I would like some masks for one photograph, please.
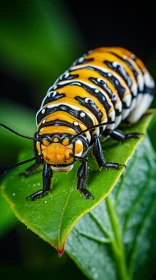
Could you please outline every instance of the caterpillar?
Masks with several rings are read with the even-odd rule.
[[[34,137],[31,137],[20,134],[3,124],[0,125],[18,135],[34,141],[34,145],[35,157],[16,164],[5,171],[7,172],[12,168],[33,160],[35,160],[34,164],[24,171],[23,175],[27,176],[34,172],[43,163],[43,188],[28,196],[27,199],[33,200],[44,195],[50,191],[51,185],[51,180],[53,176],[53,171],[64,172],[70,171],[76,161],[80,161],[81,164],[77,172],[77,189],[87,198],[94,198],[92,194],[87,190],[86,186],[88,174],[88,160],[86,157],[88,149],[92,147],[94,156],[98,164],[99,168],[118,169],[124,164],[113,162],[106,162],[101,146],[100,136],[111,137],[119,141],[124,141],[131,138],[139,138],[140,134],[136,133],[126,134],[116,129],[122,121],[133,123],[137,122],[150,106],[154,96],[154,81],[142,61],[131,52],[121,47],[102,47],[90,51],[75,61],[68,70],[63,73],[48,90],[39,110],[36,115],[37,132]]]

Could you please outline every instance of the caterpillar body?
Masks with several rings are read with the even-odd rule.
[[[88,172],[88,165],[86,156],[88,149],[92,146],[94,155],[99,167],[119,169],[122,164],[110,162],[106,162],[101,148],[100,139],[102,135],[111,137],[117,140],[122,141],[131,138],[138,138],[140,133],[124,134],[116,129],[123,120],[133,123],[140,119],[149,107],[154,97],[154,82],[151,76],[142,61],[129,51],[123,48],[117,47],[102,47],[90,51],[74,62],[69,69],[62,74],[48,90],[46,95],[42,102],[41,107],[36,116],[36,121],[38,130],[34,137],[35,155],[36,162],[24,172],[26,176],[30,174],[41,164],[43,164],[43,189],[40,190],[27,197],[33,200],[49,192],[53,174],[52,170],[65,172],[71,170],[75,161],[80,160],[81,164],[76,175],[78,179],[77,188],[87,198],[94,197],[86,188]]]

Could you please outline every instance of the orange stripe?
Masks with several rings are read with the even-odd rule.
[[[92,112],[88,109],[85,107],[81,105],[75,100],[72,98],[65,97],[61,98],[61,104],[63,104],[63,103],[67,105],[68,106],[72,105],[77,107],[78,109],[83,111],[90,116],[93,120],[93,125],[99,124],[98,123],[98,122],[96,118]],[[56,105],[60,104],[60,100],[55,100],[57,101],[53,101],[48,103],[41,108],[45,108],[51,105]],[[71,89],[71,86],[70,87]]]
[[[136,65],[137,68],[139,66],[141,71],[143,72],[148,70],[147,69],[143,62],[142,61],[142,60],[135,56],[133,53],[126,49],[119,47],[103,47],[105,48],[101,48],[93,50],[93,53],[97,51],[102,52],[108,51],[112,52],[111,51],[117,54],[122,57],[125,55],[126,56],[130,59],[132,59]],[[135,60],[133,60],[133,57],[135,57]]]
[[[87,81],[87,83],[93,86],[94,85],[95,87],[95,84],[88,80],[89,77],[100,78],[101,78],[106,81],[106,83],[111,90],[114,95],[116,96],[117,100],[116,104],[117,103],[120,102],[120,99],[117,93],[115,86],[113,86],[113,84],[99,73],[93,70],[89,69],[77,69],[72,71],[71,74],[78,74],[80,79],[85,82]],[[112,106],[112,102],[111,102],[110,98],[104,89],[103,89],[99,86],[96,85],[97,90],[98,89],[102,92],[103,92],[107,99],[108,103]],[[99,109],[104,108],[99,101],[98,102],[95,103]],[[93,100],[92,96],[90,97],[88,93],[88,97],[92,98]],[[99,102],[101,104],[99,106],[97,103]],[[112,107],[110,110],[111,113],[112,109]]]
[[[58,120],[62,121],[60,120],[66,121],[72,124],[75,122],[76,122],[81,126],[79,127],[83,130],[87,128],[81,121],[73,116],[69,113],[62,111],[58,111],[56,112],[55,112],[45,117],[44,120],[46,120],[46,122],[55,121],[53,120]],[[43,121],[41,121],[38,126],[38,128],[41,126],[42,122]]]
[[[129,66],[124,61],[118,57],[115,56],[115,55],[105,51],[105,52],[102,53],[98,52],[94,52],[94,55],[91,54],[85,57],[88,58],[94,57],[95,60],[104,63],[104,68],[106,68],[106,63],[105,65],[104,60],[108,60],[110,62],[117,62],[121,64],[124,68],[130,77],[131,77],[133,84],[136,83],[135,77],[133,72]],[[112,71],[111,67],[110,69],[109,67],[110,71]],[[122,78],[121,75],[120,77]]]
[[[62,121],[60,120],[66,121],[72,124],[75,122],[77,122],[80,127],[82,131],[88,128],[87,127],[87,126],[83,124],[80,120],[76,118],[69,113],[62,111],[59,111],[55,112],[51,114],[44,118],[44,121],[45,119],[47,124],[48,122],[58,120]],[[39,129],[42,123],[42,121],[41,121],[38,126]],[[89,136],[89,132],[86,132],[87,137]]]
[[[47,126],[49,127],[45,127],[41,128],[40,133],[39,131],[39,135],[48,134],[54,134],[58,133],[60,134],[64,133],[63,134],[65,133],[74,135],[75,134],[76,134],[75,130],[72,129],[68,127],[64,126]]]
[[[126,55],[130,58],[133,58],[131,57],[135,56],[135,62],[140,68],[142,72],[147,71],[147,69],[141,59],[136,56],[131,52],[123,48],[120,48],[118,49],[122,51],[120,52],[124,52],[122,53]]]
[[[99,61],[94,61],[90,62],[92,63],[88,62],[84,64],[83,65],[83,66],[87,65],[91,65],[96,67],[97,66],[107,70],[107,71],[112,73],[113,75],[117,77],[117,78],[120,82],[123,87],[125,88],[125,92],[123,98],[126,96],[131,94],[130,91],[130,90],[127,85],[126,83],[120,75],[113,70],[111,69],[110,68]]]

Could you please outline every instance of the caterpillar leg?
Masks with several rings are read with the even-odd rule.
[[[35,172],[37,169],[41,164],[40,158],[39,160],[36,160],[36,162],[28,168],[22,173],[22,175],[27,176],[28,176]]]
[[[36,192],[25,198],[27,199],[31,198],[30,199],[34,200],[45,195],[46,194],[50,191],[51,181],[51,180],[53,176],[52,170],[50,165],[46,162],[44,162],[42,177],[43,177],[43,189],[39,190]]]
[[[104,134],[108,136],[108,135],[114,139],[118,141],[124,141],[128,139],[130,139],[137,138],[137,139],[141,137],[139,136],[143,134],[139,133],[130,133],[126,134],[120,131],[116,130],[111,130],[107,129]]]
[[[82,162],[82,163],[78,170],[77,175],[78,181],[77,185],[77,189],[87,198],[85,199],[89,199],[91,197],[94,199],[93,195],[85,188],[87,180],[88,174],[88,163],[86,162]]]
[[[124,166],[127,167],[123,164],[122,164],[114,162],[106,162],[105,158],[104,157],[100,141],[98,137],[96,137],[93,144],[93,155],[94,155],[99,166],[100,168],[104,167],[102,168],[114,169],[119,170],[120,166]]]

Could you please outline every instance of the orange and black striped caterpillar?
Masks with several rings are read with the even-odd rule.
[[[119,169],[122,164],[111,162],[106,162],[102,150],[100,140],[100,136],[109,136],[117,140],[122,141],[131,138],[139,138],[139,133],[124,134],[116,129],[123,120],[133,123],[140,119],[152,102],[154,94],[154,82],[142,61],[129,51],[119,47],[105,47],[92,50],[75,61],[69,69],[57,79],[55,83],[49,88],[47,93],[36,116],[36,121],[38,130],[34,138],[22,135],[2,124],[0,125],[18,135],[29,139],[34,140],[35,157],[14,165],[15,167],[30,161],[37,160],[31,167],[24,171],[24,175],[28,176],[38,168],[40,164],[43,164],[43,188],[27,197],[33,200],[44,195],[50,191],[51,181],[53,174],[52,170],[65,172],[71,170],[75,161],[79,160],[81,163],[77,173],[77,189],[87,198],[94,197],[86,188],[88,172],[88,162],[86,155],[89,148],[92,147],[94,155],[99,167]]]

